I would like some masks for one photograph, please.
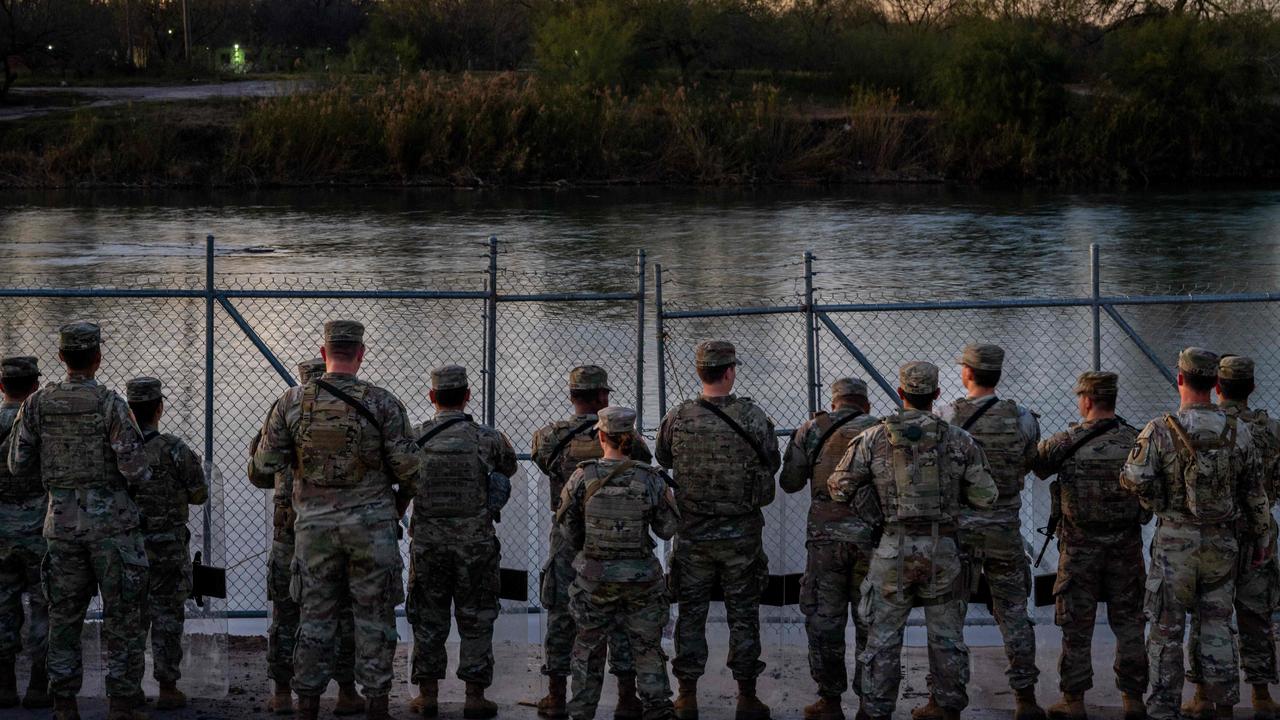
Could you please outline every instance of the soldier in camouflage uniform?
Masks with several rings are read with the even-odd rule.
[[[1187,348],[1178,357],[1178,386],[1181,402],[1178,412],[1151,421],[1141,432],[1120,476],[1122,485],[1137,494],[1142,506],[1154,512],[1160,521],[1151,544],[1151,564],[1146,582],[1145,611],[1150,624],[1147,645],[1153,687],[1147,701],[1148,715],[1155,720],[1178,718],[1183,681],[1183,637],[1187,613],[1197,614],[1201,623],[1199,657],[1202,686],[1207,703],[1214,703],[1218,714],[1229,715],[1238,698],[1239,663],[1232,619],[1236,572],[1244,556],[1254,569],[1271,557],[1269,508],[1259,459],[1248,424],[1212,405],[1210,394],[1217,382],[1218,357],[1201,348]]]
[[[189,554],[188,505],[201,505],[208,500],[208,491],[200,458],[179,437],[159,432],[158,425],[164,409],[161,381],[152,377],[137,377],[126,382],[126,398],[142,432],[151,475],[146,483],[129,488],[139,510],[149,568],[149,584],[145,622],[150,627],[154,676],[159,686],[156,708],[160,710],[177,709],[186,705],[186,696],[177,688],[183,652],[181,642],[185,621],[185,603],[191,592],[191,561]]]
[[[78,720],[76,696],[82,685],[81,631],[88,606],[97,591],[102,597],[107,657],[106,691],[110,701],[109,720],[146,719],[140,709],[145,701],[141,684],[144,669],[146,630],[144,614],[148,569],[138,510],[128,489],[149,482],[150,472],[141,434],[125,400],[93,379],[101,361],[99,327],[84,321],[65,324],[59,331],[60,357],[67,366],[67,379],[44,387],[22,403],[8,450],[8,470],[17,476],[38,472],[50,496],[43,532],[49,548],[42,566],[42,582],[49,601],[48,674],[55,701],[54,720]]]
[[[609,405],[610,391],[606,370],[597,366],[587,365],[572,369],[568,376],[569,398],[574,408],[574,416],[542,427],[534,435],[532,441],[532,460],[548,478],[550,507],[553,513],[557,510],[564,485],[580,463],[601,457],[602,450],[597,438],[597,411]],[[541,578],[540,598],[547,615],[543,672],[549,679],[549,692],[538,704],[538,716],[550,718],[567,718],[566,684],[576,629],[569,608],[569,590],[576,574],[573,565],[576,553],[552,524],[550,553]],[[641,713],[631,652],[624,633],[619,627],[610,636],[608,654],[609,669],[618,679],[618,702],[613,715],[618,720],[639,720]],[[631,445],[631,459],[648,464],[653,456],[643,438],[637,432]]]
[[[1085,720],[1084,693],[1093,686],[1091,652],[1098,603],[1106,602],[1109,625],[1116,639],[1115,672],[1117,687],[1121,690],[1126,720],[1140,720],[1145,717],[1144,695],[1149,677],[1144,645],[1145,620],[1142,613],[1145,572],[1141,527],[1151,518],[1132,493],[1120,486],[1119,474],[1137,438],[1137,430],[1115,415],[1119,378],[1110,372],[1085,372],[1074,387],[1082,422],[1041,442],[1033,468],[1039,478],[1058,477],[1051,487],[1054,517],[1058,517],[1059,561],[1054,591],[1056,604],[1055,622],[1062,628],[1062,649],[1059,664],[1061,701],[1047,709],[1052,720]]]
[[[633,654],[644,720],[669,720],[674,714],[661,639],[670,615],[662,568],[655,554],[650,530],[663,540],[672,538],[680,522],[673,497],[660,473],[650,465],[632,460],[636,411],[622,407],[608,407],[599,411],[598,431],[603,458],[582,463],[565,485],[556,522],[568,545],[577,550],[571,605],[577,629],[573,653],[573,698],[569,705],[570,717],[579,720],[594,719],[600,696],[609,637],[621,629],[628,637]]]
[[[6,463],[0,461],[0,708],[11,708],[19,703],[15,673],[16,658],[23,646],[21,631],[26,626],[26,645],[31,661],[30,681],[21,705],[29,709],[50,707],[53,699],[49,696],[46,663],[48,631],[48,605],[40,581],[40,565],[48,547],[41,533],[49,500],[37,470],[21,475],[10,474]],[[4,396],[0,411],[0,457],[7,456],[7,449],[21,403],[39,387],[39,373],[35,357],[6,357],[0,363],[0,388]],[[31,609],[29,621],[24,618],[23,595]]]
[[[996,397],[996,387],[1001,377],[1004,349],[987,343],[966,345],[957,361],[968,396],[938,409],[938,417],[968,431],[982,446],[1000,495],[992,509],[968,514],[961,519],[961,544],[986,575],[991,592],[993,613],[1002,635],[1009,664],[1007,675],[1016,700],[1015,720],[1040,720],[1045,716],[1034,695],[1039,672],[1035,662],[1035,634],[1028,612],[1028,599],[1031,589],[1031,573],[1020,525],[1021,493],[1041,436],[1038,421],[1033,412],[1013,401]],[[937,703],[931,702],[914,713],[915,720],[937,720]]]
[[[1270,695],[1269,685],[1277,682],[1276,639],[1271,618],[1280,601],[1280,571],[1275,556],[1256,570],[1243,566],[1239,569],[1234,602],[1240,640],[1240,659],[1246,682],[1252,686],[1252,704],[1257,719],[1272,720],[1280,709]],[[1264,410],[1249,408],[1248,399],[1254,389],[1254,363],[1250,358],[1224,354],[1219,364],[1218,394],[1220,407],[1224,413],[1248,425],[1263,469],[1264,486],[1270,505],[1275,505],[1280,469],[1280,424],[1270,418]],[[1197,686],[1194,698],[1183,706],[1183,714],[1191,717],[1212,713],[1212,706],[1201,686],[1202,673],[1199,661],[1200,618],[1193,614],[1188,646],[1189,666],[1187,678]],[[1274,549],[1278,529],[1272,518],[1267,544]]]
[[[422,454],[422,473],[413,505],[411,561],[406,616],[414,631],[412,679],[421,692],[410,704],[411,709],[430,718],[438,714],[438,682],[446,676],[447,662],[445,644],[450,632],[450,607],[452,603],[460,637],[458,677],[466,683],[466,697],[463,713],[465,718],[489,718],[497,715],[497,705],[484,697],[493,680],[494,657],[492,643],[493,627],[499,613],[500,548],[494,524],[510,495],[510,481],[518,467],[514,448],[502,433],[475,423],[465,411],[471,396],[465,368],[453,364],[432,370],[430,399],[436,410],[435,417],[415,428],[412,435]]]
[[[286,391],[275,403],[254,454],[255,474],[275,474],[293,466],[296,549],[293,563],[292,596],[301,604],[301,619],[295,655],[293,685],[304,720],[312,720],[318,716],[320,696],[333,676],[333,656],[343,602],[351,602],[355,619],[356,675],[367,701],[366,715],[372,720],[387,720],[396,641],[395,608],[403,600],[402,563],[397,540],[397,524],[415,491],[421,463],[403,404],[389,392],[355,377],[364,358],[364,327],[356,321],[338,320],[325,323],[323,351],[327,369],[323,377]]]
[[[269,677],[273,680],[274,691],[267,703],[268,710],[276,714],[292,714],[294,710],[291,684],[294,673],[293,660],[300,617],[300,605],[291,597],[290,590],[295,543],[295,514],[293,508],[293,472],[290,468],[272,475],[262,475],[254,472],[252,456],[249,462],[249,479],[255,487],[273,490],[273,535],[267,571],[267,596],[272,605],[271,623],[268,632],[267,664]],[[346,600],[340,604],[333,674],[340,689],[333,714],[340,716],[359,714],[365,711],[365,701],[355,687],[354,670],[354,624],[350,602]],[[321,357],[298,363],[296,370],[300,382],[304,384],[323,376],[326,365]],[[254,441],[254,449],[261,438],[260,432]]]
[[[728,664],[738,685],[737,720],[762,720],[770,716],[770,709],[757,697],[756,680],[766,666],[760,659],[759,602],[768,577],[768,561],[762,547],[763,516],[761,509],[773,501],[776,490],[774,476],[781,464],[773,420],[750,399],[733,394],[737,361],[734,345],[723,341],[707,341],[696,346],[695,360],[702,387],[701,396],[673,408],[661,422],[656,445],[657,460],[675,472],[676,496],[682,522],[669,559],[671,593],[680,610],[675,629],[676,656],[671,667],[680,684],[674,710],[679,720],[697,720],[697,681],[704,672],[708,656],[705,628],[713,584],[722,586],[730,633]]]
[[[938,394],[938,367],[926,362],[909,362],[899,370],[899,393],[905,408],[856,437],[828,480],[830,495],[835,502],[850,503],[865,522],[884,530],[861,588],[859,612],[869,628],[865,649],[859,658],[863,667],[861,696],[864,710],[874,720],[891,717],[895,708],[901,677],[901,651],[905,624],[914,605],[924,605],[929,651],[930,702],[946,720],[957,720],[968,703],[969,653],[963,639],[966,581],[957,535],[958,523],[967,512],[991,508],[998,495],[982,450],[969,434],[930,413]]]
[[[856,613],[860,585],[865,580],[877,532],[861,519],[847,503],[834,503],[829,496],[827,480],[856,435],[878,423],[878,418],[871,416],[866,381],[854,378],[840,378],[831,385],[832,412],[821,412],[795,430],[785,452],[779,484],[789,494],[809,487],[811,496],[807,528],[807,562],[801,589],[800,608],[805,617],[811,676],[818,686],[819,700],[804,709],[805,720],[842,720],[841,697],[848,685],[845,657],[845,633],[852,608],[854,617],[856,650],[853,686],[858,693],[863,669],[857,658],[865,647],[867,628]]]

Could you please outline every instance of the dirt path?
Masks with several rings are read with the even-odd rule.
[[[232,98],[259,98],[283,96],[305,91],[313,87],[314,83],[308,80],[258,80],[252,81],[164,86],[86,87],[82,86],[55,87],[22,87],[11,90],[9,104],[0,106],[0,122],[32,118],[70,109],[99,108],[135,102],[177,102]],[[66,99],[66,103],[49,103],[50,98]]]

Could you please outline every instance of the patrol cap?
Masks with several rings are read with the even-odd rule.
[[[463,389],[468,387],[467,373],[464,367],[457,365],[445,365],[431,370],[431,387],[435,390],[442,390]]]
[[[711,368],[737,364],[736,349],[731,342],[719,340],[703,341],[695,347],[695,362],[697,368]]]
[[[977,370],[1000,372],[1002,368],[1005,352],[1000,346],[992,344],[968,344],[962,350],[961,355],[957,358],[956,363]]]
[[[1074,394],[1079,395],[1085,395],[1095,398],[1115,398],[1118,394],[1118,375],[1112,372],[1088,371],[1080,375],[1074,388]]]
[[[912,361],[901,366],[899,373],[899,380],[901,387],[906,393],[914,395],[932,395],[938,388],[939,368],[931,363],[923,361]]]
[[[1206,349],[1197,347],[1188,347],[1180,352],[1178,359],[1178,368],[1183,374],[1208,378],[1216,378],[1218,374],[1219,359],[1218,355]]]
[[[324,330],[324,342],[329,343],[334,342],[363,343],[364,327],[360,322],[352,320],[332,320],[325,323]]]
[[[27,356],[11,356],[0,360],[0,379],[13,379],[37,377],[41,375],[38,369],[38,362],[35,357]]]
[[[126,400],[131,403],[152,401],[163,398],[161,381],[156,378],[145,376],[131,378],[126,384]]]
[[[308,382],[323,375],[326,370],[326,366],[325,361],[321,358],[315,358],[298,363],[295,368],[301,382]]]
[[[97,324],[87,321],[74,321],[59,327],[59,350],[76,351],[93,349],[100,346],[101,338],[100,328]]]
[[[855,396],[868,397],[868,387],[866,382],[860,378],[844,377],[835,380],[831,385],[831,395],[833,398],[845,396]]]
[[[1237,355],[1223,355],[1220,360],[1218,368],[1218,375],[1221,379],[1232,380],[1254,380],[1255,364],[1251,358]]]
[[[609,406],[600,410],[597,415],[597,422],[595,426],[600,431],[611,434],[620,434],[634,432],[637,412],[631,408],[620,406]]]
[[[608,384],[608,373],[603,368],[595,365],[585,365],[573,368],[568,374],[568,385],[570,390],[613,390]]]

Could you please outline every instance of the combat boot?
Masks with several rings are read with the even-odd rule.
[[[1147,716],[1146,706],[1140,693],[1129,693],[1127,692],[1122,694],[1123,710],[1123,720],[1146,720]]]
[[[1060,701],[1051,706],[1047,710],[1047,714],[1050,720],[1085,720],[1087,714],[1083,694],[1064,692]]]
[[[339,716],[347,716],[359,714],[366,711],[366,700],[357,690],[354,683],[340,683],[339,688],[339,693],[333,714]]]
[[[1035,689],[1033,685],[1025,688],[1015,690],[1015,707],[1014,720],[1045,720],[1045,711],[1039,706],[1035,696]]]
[[[912,720],[943,720],[944,710],[938,705],[934,697],[931,693],[926,704],[913,709],[911,713]]]
[[[438,680],[426,680],[418,684],[419,695],[410,701],[409,707],[412,712],[428,717],[436,717],[438,713]]]
[[[498,710],[497,705],[485,697],[485,686],[478,683],[468,682],[466,686],[466,695],[463,710],[463,717],[469,720],[476,720],[496,717]]]
[[[295,711],[290,683],[287,681],[280,681],[278,680],[274,682],[274,692],[267,702],[267,710],[271,713],[279,715],[291,715]]]
[[[942,713],[943,720],[960,720],[960,710],[955,710],[943,708]]]
[[[389,710],[389,699],[388,695],[368,697],[367,700],[363,698],[361,704],[365,709],[366,720],[391,720],[391,716]]]
[[[48,682],[47,665],[43,662],[37,662],[33,664],[26,694],[23,700],[23,707],[27,709],[40,709],[53,707],[53,699],[48,690]]]
[[[78,709],[77,699],[74,697],[56,697],[54,700],[53,720],[80,720]]]
[[[1197,683],[1193,697],[1181,706],[1181,712],[1184,717],[1193,720],[1212,720],[1215,714],[1215,705],[1206,696],[1203,684]]]
[[[164,711],[178,709],[185,707],[187,703],[187,699],[184,693],[179,690],[174,682],[160,683],[159,692],[156,702],[156,709]]]
[[[544,718],[549,718],[553,720],[562,720],[568,717],[566,699],[566,677],[557,675],[549,675],[548,680],[548,694],[537,703],[537,716]]]
[[[109,697],[107,720],[148,720],[148,715],[139,708],[143,702],[133,698]]]
[[[674,703],[674,714],[677,720],[698,720],[699,714],[697,695],[697,680],[678,679],[678,693]]]
[[[15,665],[14,661],[7,661],[0,664],[0,708],[11,708],[17,706],[19,702],[15,672]]]
[[[756,680],[738,680],[739,689],[735,716],[736,720],[769,720],[771,716],[769,707],[760,700],[756,693]]]
[[[301,720],[317,720],[319,712],[320,698],[318,695],[314,696],[300,694],[297,698],[297,707]]]
[[[618,691],[618,698],[613,717],[617,720],[641,720],[643,713],[643,709],[636,688],[636,676],[633,674],[617,675]]]
[[[803,711],[804,720],[844,720],[844,715],[841,705],[841,697],[820,695],[816,702],[805,707]]]
[[[1254,712],[1255,720],[1275,720],[1280,713],[1280,706],[1271,697],[1269,691],[1269,685],[1265,683],[1252,684],[1252,705]]]

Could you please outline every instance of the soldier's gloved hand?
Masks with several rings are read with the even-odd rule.
[[[487,506],[490,512],[496,519],[509,500],[511,493],[510,477],[494,471],[489,473]]]

